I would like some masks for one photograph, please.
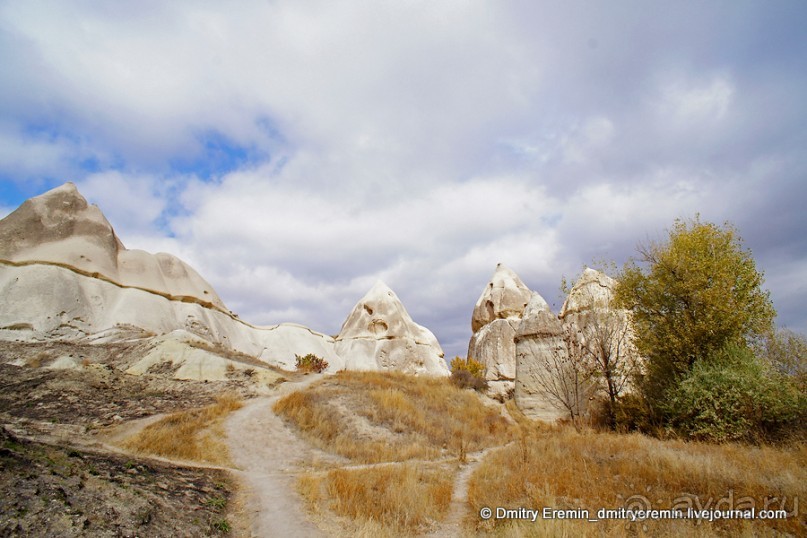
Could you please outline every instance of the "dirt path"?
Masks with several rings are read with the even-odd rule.
[[[468,511],[467,501],[470,477],[488,453],[504,447],[492,447],[467,455],[467,463],[462,466],[455,478],[451,501],[447,515],[436,530],[426,535],[427,538],[452,538],[463,535],[463,521]]]
[[[272,410],[272,406],[281,396],[305,387],[322,377],[312,375],[303,381],[283,384],[276,395],[251,400],[242,408],[229,416],[225,424],[231,458],[239,473],[243,488],[247,493],[244,502],[246,514],[251,524],[251,535],[257,537],[275,536],[284,537],[304,536],[309,537],[324,536],[322,532],[310,522],[306,515],[303,503],[296,491],[294,473],[299,462],[320,456],[319,452],[297,437]]]

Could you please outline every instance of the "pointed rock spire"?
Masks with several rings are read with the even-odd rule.
[[[531,296],[531,292],[521,280],[517,274],[499,262],[490,281],[483,291],[474,308],[472,319],[472,330],[475,334],[485,325],[496,319],[519,319]]]
[[[0,259],[12,261],[46,261],[66,264],[106,275],[117,273],[117,254],[125,248],[116,236],[112,227],[98,207],[88,203],[73,183],[69,182],[26,201],[21,206],[0,221]]]
[[[345,358],[347,369],[372,370],[398,370],[410,373],[423,373],[435,375],[448,375],[449,371],[443,358],[444,354],[436,338],[432,332],[414,322],[397,296],[385,283],[378,281],[357,303],[347,317],[335,342],[337,354]]]

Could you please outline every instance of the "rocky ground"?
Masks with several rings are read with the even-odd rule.
[[[214,469],[192,468],[116,453],[100,442],[113,427],[134,419],[207,405],[221,392],[235,392],[248,399],[259,389],[240,373],[227,381],[210,382],[174,380],[165,372],[156,371],[140,376],[128,375],[122,371],[133,355],[139,355],[138,344],[83,345],[60,342],[37,344],[0,342],[0,536],[216,536],[230,531],[232,506],[228,506],[234,485],[226,472]],[[79,369],[55,369],[61,356],[78,359]]]
[[[212,402],[216,395],[226,391],[234,391],[245,397],[253,396],[257,389],[245,377],[237,376],[230,380],[209,382],[172,379],[158,368],[149,375],[137,376],[124,374],[122,369],[137,351],[134,344],[81,345],[62,342],[27,344],[0,341],[0,418],[5,422],[47,431],[49,424],[72,425],[90,432],[120,422],[173,411],[206,405]],[[76,357],[82,365],[79,369],[56,369],[52,367],[59,357]]]
[[[2,427],[0,436],[0,537],[37,536],[63,537],[76,536],[112,537],[159,536],[214,536],[226,532],[230,525],[226,518],[226,509],[230,495],[229,479],[223,471],[183,468],[108,454],[96,454],[81,450],[35,442],[19,438]]]

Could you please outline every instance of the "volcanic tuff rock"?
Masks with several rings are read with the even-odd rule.
[[[566,415],[565,411],[559,408],[555,400],[545,389],[545,379],[552,374],[549,370],[550,366],[569,359],[564,342],[564,329],[562,323],[552,312],[548,304],[538,293],[534,293],[528,304],[515,336],[516,360],[515,401],[517,405],[528,417],[551,422]]]
[[[568,368],[558,366],[565,361],[582,361],[582,356],[570,356],[564,338],[574,342],[574,347],[589,346],[601,353],[600,349],[607,349],[612,357],[619,357],[618,375],[627,382],[622,388],[623,394],[631,391],[629,372],[641,367],[641,360],[632,343],[633,337],[629,312],[610,306],[617,282],[601,272],[587,267],[572,288],[558,316],[553,315],[545,301],[536,294],[526,309],[516,335],[516,375],[515,400],[520,409],[529,417],[549,421],[568,415],[565,410],[559,409],[555,398],[546,391],[546,383],[541,381],[553,378],[557,381]],[[581,389],[587,394],[604,389],[602,377],[593,384],[582,383]],[[586,413],[587,398],[582,398],[580,412]],[[566,379],[568,387],[572,385],[571,380]]]
[[[516,274],[499,262],[491,280],[486,287],[475,305],[472,317],[472,330],[475,334],[485,325],[496,319],[519,319],[530,298],[531,292]]]
[[[346,368],[361,370],[398,370],[416,374],[449,375],[443,352],[435,336],[427,329],[414,322],[394,292],[379,280],[355,306],[346,319],[335,341],[335,348],[338,355],[344,358]]]
[[[617,281],[601,272],[587,267],[572,289],[561,310],[559,317],[564,325],[575,337],[578,342],[584,343],[589,342],[598,347],[605,347],[613,357],[619,356],[618,375],[627,379],[621,393],[626,394],[634,390],[633,376],[624,374],[643,368],[643,361],[634,345],[635,335],[630,311],[612,306],[611,302],[614,298]]]
[[[515,356],[515,348],[514,339],[520,320],[516,319],[497,319],[485,325],[477,332],[472,335],[469,345],[469,356],[486,365],[486,379],[490,381],[499,380],[515,380],[515,362],[509,359]]]
[[[590,310],[601,310],[609,308],[616,286],[616,281],[602,272],[589,268],[585,268],[582,274],[572,288],[562,307],[559,317],[563,319],[570,315]]]
[[[514,271],[499,263],[490,281],[486,286],[476,304],[472,316],[472,326],[473,334],[469,343],[468,356],[484,364],[489,388],[488,395],[502,401],[510,397],[513,389],[516,370],[514,337],[524,309],[530,299],[531,293]]]
[[[3,299],[0,315],[0,339],[22,341],[66,340],[103,343],[157,337],[177,331],[186,331],[191,339],[198,338],[287,369],[295,369],[295,355],[314,354],[327,360],[331,371],[343,369],[346,363],[336,352],[333,338],[297,324],[285,323],[269,327],[257,327],[240,320],[229,311],[210,285],[189,266],[173,256],[126,249],[105,217],[96,206],[88,204],[71,182],[25,202],[0,222],[0,295]],[[184,344],[155,338],[155,355],[133,369],[134,374],[151,367],[149,363],[169,355],[180,376],[219,378],[224,362],[199,351],[180,349]],[[412,348],[417,363],[410,369],[439,372],[441,360],[432,365],[432,357],[442,353],[433,334],[412,322],[407,314],[401,318],[406,329],[399,337],[404,349]],[[398,347],[381,345],[377,362],[368,359],[362,367],[409,368]],[[386,321],[394,328],[394,315]]]
[[[143,251],[126,249],[98,207],[87,203],[72,182],[25,201],[20,207],[3,219],[0,228],[0,259],[19,265],[35,263],[68,267],[75,272],[106,280],[121,287],[142,289],[158,294],[191,300],[224,310],[224,305],[211,286],[192,268],[174,256],[163,253],[153,255]]]
[[[403,370],[414,373],[449,374],[439,343],[432,333],[414,322],[391,290],[380,283],[374,287],[347,318],[337,343],[333,338],[299,325],[286,323],[268,327],[256,327],[237,318],[226,307],[210,285],[189,266],[173,256],[126,249],[101,211],[86,201],[71,182],[29,200],[0,222],[0,294],[5,302],[0,312],[0,339],[24,341],[66,340],[103,343],[152,338],[154,351],[129,370],[137,375],[168,363],[179,378],[216,379],[226,376],[232,363],[204,350],[197,342],[210,342],[289,370],[295,369],[295,355],[314,354],[328,361],[330,372],[347,368]],[[350,357],[348,365],[342,357]]]

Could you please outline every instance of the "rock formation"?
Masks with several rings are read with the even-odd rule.
[[[449,370],[443,358],[444,354],[435,336],[427,329],[414,322],[394,292],[379,280],[356,305],[347,317],[335,341],[336,353],[345,359],[345,368],[361,370],[398,370],[415,374],[449,375]]]
[[[534,293],[524,313],[515,336],[516,360],[516,374],[514,398],[517,405],[528,417],[549,422],[569,415],[566,411],[558,406],[557,399],[547,389],[548,376],[554,375],[557,365],[568,359],[564,338],[564,329],[558,317],[553,314],[548,304],[538,293]]]
[[[616,283],[614,279],[599,271],[589,268],[585,268],[582,274],[572,288],[562,307],[559,317],[563,319],[575,314],[579,314],[587,311],[608,309],[614,294]]]
[[[490,281],[483,291],[475,306],[472,317],[472,326],[473,334],[469,343],[468,356],[484,364],[489,387],[488,395],[503,401],[511,396],[516,375],[516,360],[515,335],[523,312],[531,296],[531,292],[515,273],[499,262]]]
[[[91,205],[82,197],[73,183],[66,184],[24,202],[20,207],[3,219],[0,228],[0,259],[17,265],[44,264],[65,267],[77,273],[108,281],[123,288],[139,288],[152,293],[199,303],[205,306],[225,310],[224,304],[210,285],[192,268],[174,256],[163,253],[153,255],[143,251],[126,249],[98,207]]]
[[[531,296],[531,291],[512,270],[499,263],[491,280],[483,291],[474,308],[472,318],[472,330],[475,334],[485,325],[497,319],[519,319]]]
[[[269,364],[293,371],[296,355],[314,354],[328,361],[330,372],[349,367],[368,369],[399,369],[416,373],[448,374],[439,344],[432,333],[413,322],[393,293],[383,286],[376,286],[360,304],[373,306],[375,313],[368,326],[360,311],[349,316],[341,333],[339,346],[350,358],[349,366],[337,352],[333,338],[300,325],[285,323],[268,327],[256,327],[232,315],[207,281],[189,266],[173,256],[126,249],[101,211],[84,199],[73,184],[68,183],[27,201],[0,222],[0,297],[4,298],[0,314],[0,339],[24,341],[69,340],[98,343],[135,339],[151,342],[155,350],[130,370],[140,374],[160,362],[169,361],[177,370],[176,376],[219,379],[227,364],[186,343],[186,339],[198,339],[257,358]],[[161,336],[171,334],[183,335],[178,342]]]
[[[592,371],[591,357],[581,350],[586,347],[593,350],[607,349],[613,359],[619,356],[619,365],[616,371],[623,394],[630,391],[628,372],[639,367],[640,360],[632,344],[632,331],[628,312],[610,306],[617,281],[600,272],[587,267],[570,292],[558,316],[554,316],[545,301],[536,294],[528,305],[516,335],[516,375],[515,398],[517,404],[528,417],[548,421],[570,416],[568,412],[559,406],[557,393],[562,392],[562,386],[571,387],[574,383],[569,378],[575,368],[584,373]],[[588,397],[604,387],[602,377],[596,376],[592,382],[582,380],[588,376],[583,375],[578,386],[581,392],[577,402],[581,414],[586,412]],[[548,392],[547,386],[554,383],[554,395]],[[567,395],[567,402],[575,400]]]

